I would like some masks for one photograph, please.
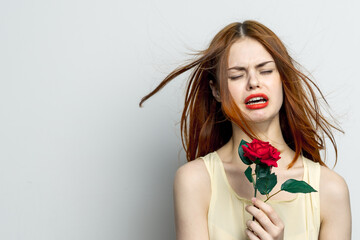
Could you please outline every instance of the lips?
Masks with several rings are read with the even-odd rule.
[[[260,109],[266,107],[268,104],[268,98],[265,94],[261,93],[257,93],[259,94],[252,94],[248,96],[245,100],[245,104],[248,109]]]

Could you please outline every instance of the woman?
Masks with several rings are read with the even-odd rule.
[[[181,121],[183,143],[189,162],[178,169],[174,183],[174,194],[176,229],[176,235],[178,240],[203,239],[287,239],[292,240],[303,239],[351,239],[351,218],[348,188],[343,178],[328,168],[320,158],[319,150],[325,149],[325,135],[330,139],[336,151],[336,144],[331,129],[338,129],[324,118],[319,109],[314,87],[323,96],[315,84],[294,66],[294,62],[279,39],[270,29],[255,21],[229,24],[216,35],[206,50],[199,53],[199,57],[193,62],[174,71],[161,82],[158,87],[142,99],[140,105],[170,81],[184,72],[193,69],[187,88],[184,109]],[[319,192],[305,194],[293,194],[282,191],[265,204],[263,196],[252,198],[254,194],[253,186],[246,179],[244,172],[247,167],[239,158],[238,147],[242,139],[248,142],[255,138],[269,142],[281,152],[281,158],[278,162],[278,167],[272,170],[278,175],[278,183],[273,192],[278,191],[282,182],[290,178],[306,181]]]

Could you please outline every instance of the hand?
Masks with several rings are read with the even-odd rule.
[[[283,240],[284,234],[284,225],[282,221],[274,210],[271,206],[256,198],[252,198],[252,202],[254,206],[250,205],[245,208],[247,212],[254,216],[257,221],[250,221],[252,220],[247,221],[247,226],[246,233],[250,240]]]

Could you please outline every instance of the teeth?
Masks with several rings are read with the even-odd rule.
[[[251,98],[249,101],[249,102],[256,101],[263,99],[262,97],[254,97],[256,98]]]
[[[250,105],[263,103],[267,102],[265,101],[267,100],[262,97],[254,97],[256,98],[252,98],[245,104]]]
[[[253,102],[248,102],[247,105],[252,105],[257,104],[266,103],[266,102],[264,99],[263,101]]]

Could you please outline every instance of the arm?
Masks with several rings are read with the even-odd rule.
[[[176,240],[207,240],[209,239],[207,223],[207,216],[211,193],[210,178],[203,160],[198,159],[187,163],[178,169],[175,176],[174,185],[174,202],[175,214],[176,236]]]
[[[333,171],[325,167],[321,167],[320,190],[320,202],[321,222],[319,240],[351,240],[351,218],[350,201],[348,188],[346,183],[344,179]]]

